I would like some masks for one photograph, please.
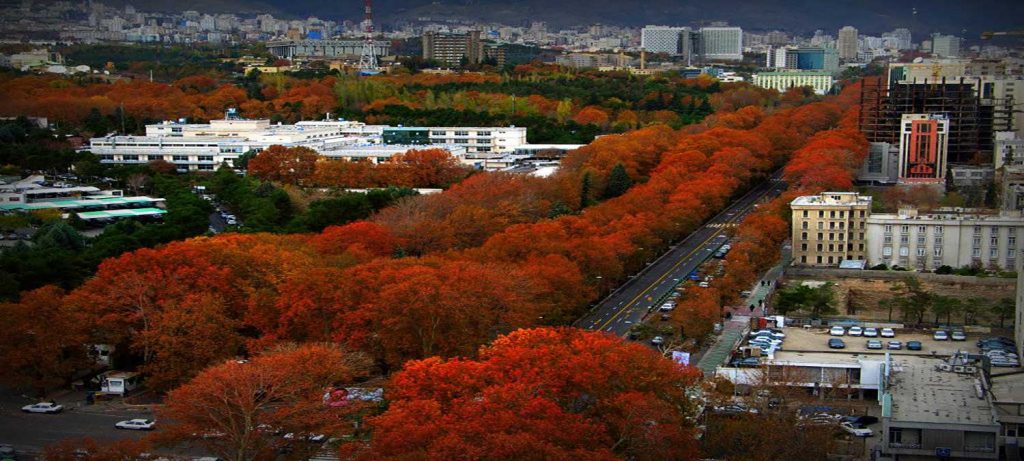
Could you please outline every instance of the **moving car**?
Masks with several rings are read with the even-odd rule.
[[[23,406],[21,410],[27,413],[34,413],[55,414],[63,411],[63,406],[55,403],[56,402],[39,402],[39,403]]]
[[[963,331],[955,330],[951,332],[950,338],[954,341],[966,341],[967,338],[965,333]]]
[[[922,343],[919,341],[908,341],[906,344],[907,350],[919,351],[922,350]]]
[[[875,328],[870,327],[864,329],[863,334],[864,337],[878,337],[878,330]]]
[[[145,419],[132,419],[130,420],[121,421],[115,424],[115,428],[129,430],[153,430],[157,421]]]
[[[888,350],[901,350],[902,348],[902,343],[899,341],[888,341],[887,346]]]
[[[849,328],[848,333],[851,336],[862,336],[864,330],[860,327],[858,326],[854,326]]]
[[[848,433],[857,437],[869,437],[873,436],[873,432],[871,429],[859,427],[854,426],[851,422],[844,422],[840,424],[841,429]]]
[[[652,341],[650,341],[652,345],[662,345],[664,342],[664,338],[661,336],[655,336],[655,337],[650,340]]]
[[[891,338],[895,337],[895,333],[894,329],[890,328],[882,328],[880,332],[880,336],[884,338]]]
[[[828,347],[834,349],[841,349],[845,348],[845,344],[842,339],[835,338],[833,338],[828,340]]]
[[[867,340],[866,347],[873,350],[878,349],[882,349],[883,345],[881,341],[879,340]]]
[[[842,326],[834,326],[830,328],[829,333],[832,336],[841,336],[845,335],[846,331],[845,330]]]
[[[944,330],[936,330],[933,335],[933,339],[937,341],[945,341],[949,339],[948,333]]]

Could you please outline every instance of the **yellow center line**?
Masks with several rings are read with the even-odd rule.
[[[704,249],[704,245],[716,237],[724,230],[726,225],[738,220],[741,215],[753,207],[754,202],[738,211],[724,222],[722,227],[718,228],[706,239],[699,244],[690,252],[681,258],[660,277],[654,281],[644,289],[598,328],[597,330],[602,331],[623,313],[627,311],[638,300],[650,291],[654,287],[661,282],[681,264],[696,253]],[[771,192],[771,187],[765,193]],[[704,226],[710,225],[715,223],[710,223]]]

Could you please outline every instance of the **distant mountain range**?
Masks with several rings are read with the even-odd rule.
[[[434,20],[459,19],[490,21],[514,25],[527,25],[533,21],[546,21],[550,30],[571,26],[600,23],[635,26],[648,24],[685,25],[711,21],[724,21],[750,29],[781,29],[805,34],[822,28],[833,35],[843,25],[853,25],[865,33],[876,34],[899,27],[908,27],[919,37],[924,33],[939,32],[975,38],[984,30],[1024,29],[1024,0],[934,0],[911,2],[896,0],[740,0],[733,1],[693,0],[375,0],[374,9],[379,22],[388,23],[426,18]],[[195,9],[210,11],[250,12],[266,9],[275,14],[299,17],[315,16],[330,19],[361,19],[363,0],[345,0],[338,2],[324,2],[320,0],[182,0],[174,3],[174,10]],[[167,9],[168,3],[162,0],[136,0],[130,2],[143,9]],[[911,10],[916,7],[918,12],[915,18]]]

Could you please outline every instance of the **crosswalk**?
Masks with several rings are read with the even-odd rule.
[[[712,223],[707,225],[707,227],[714,228],[732,228],[737,227],[738,223],[732,222],[728,223]]]

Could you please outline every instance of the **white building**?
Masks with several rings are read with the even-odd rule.
[[[919,214],[917,209],[901,209],[897,214],[871,214],[867,220],[868,266],[883,264],[911,269],[933,270],[945,265],[956,268],[975,265],[986,268],[995,267],[1004,270],[1013,270],[1020,252],[1018,243],[1024,236],[1024,221],[1020,212],[1011,211],[998,213],[988,210],[965,210],[961,209],[941,210],[928,214]]]
[[[465,163],[476,164],[475,160],[465,158],[467,153],[479,157],[510,152],[526,143],[527,129],[523,127],[450,127],[396,128],[380,125],[366,125],[360,122],[337,120],[299,122],[293,125],[271,124],[269,120],[251,120],[238,118],[230,111],[225,119],[212,121],[208,124],[189,124],[182,121],[147,125],[145,136],[112,136],[91,139],[88,150],[97,155],[102,163],[121,164],[143,164],[155,160],[163,160],[175,164],[181,171],[213,171],[225,162],[230,163],[246,152],[262,150],[272,145],[291,147],[308,147],[331,158],[366,159],[375,162],[385,160],[395,154],[427,146],[444,149]],[[419,142],[388,142],[385,131],[418,131],[423,134]]]
[[[858,45],[858,30],[851,26],[845,26],[839,30],[838,35],[837,46],[840,59],[848,62],[856,60],[859,48]]]
[[[995,132],[994,163],[994,169],[997,170],[1005,165],[1020,165],[1024,164],[1024,137],[1020,137],[1014,132]]]
[[[942,57],[956,57],[960,55],[960,49],[961,39],[958,37],[950,35],[942,35],[937,33],[932,35],[932,54]]]
[[[738,61],[743,59],[743,46],[742,39],[743,33],[741,27],[732,27],[724,26],[722,27],[704,27],[700,29],[700,43],[701,53],[704,59],[711,60],[734,60]]]
[[[666,53],[670,55],[678,55],[682,53],[683,47],[682,40],[688,35],[685,33],[690,31],[690,27],[679,27],[648,25],[643,28],[641,32],[641,47],[645,50],[652,53]]]
[[[781,71],[777,72],[764,72],[753,75],[753,81],[754,85],[764,88],[773,89],[783,92],[790,88],[808,86],[812,88],[816,94],[824,94],[829,92],[834,85],[834,79],[830,72],[818,71]]]

